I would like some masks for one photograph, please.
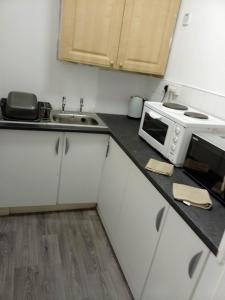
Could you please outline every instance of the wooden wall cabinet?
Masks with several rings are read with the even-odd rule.
[[[125,0],[62,0],[62,11],[61,28],[59,44],[59,59],[86,64],[95,65],[106,67],[112,67],[115,63],[117,56],[124,9]]]
[[[163,75],[165,72],[172,37],[181,0],[76,0],[62,0],[62,11],[61,26],[59,42],[59,59],[80,63],[100,66],[127,71],[150,74]]]

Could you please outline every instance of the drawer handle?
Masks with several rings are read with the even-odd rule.
[[[56,155],[58,155],[59,149],[60,138],[58,138],[55,145],[55,149]]]
[[[65,151],[65,155],[67,155],[67,152],[68,154],[70,143],[69,145],[69,140],[66,136],[66,142]]]
[[[189,265],[188,272],[190,279],[192,278],[196,269],[200,259],[203,253],[203,251],[200,252],[193,256],[191,260],[190,261]]]
[[[165,209],[165,207],[161,208],[163,209],[160,209],[157,215],[155,223],[156,229],[158,233],[161,225],[161,224]]]

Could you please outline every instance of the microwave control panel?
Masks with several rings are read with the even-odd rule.
[[[181,163],[180,158],[183,157],[182,159],[184,159],[185,154],[183,155],[182,151],[184,151],[186,150],[183,144],[184,140],[184,138],[185,128],[177,124],[176,124],[173,131],[170,141],[170,144],[168,150],[168,157],[171,162],[178,166],[182,165],[183,161]]]

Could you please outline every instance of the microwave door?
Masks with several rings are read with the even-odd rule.
[[[139,134],[153,147],[165,156],[167,156],[167,153],[174,126],[174,122],[156,112],[152,110],[149,110],[149,108],[145,107],[142,118]]]

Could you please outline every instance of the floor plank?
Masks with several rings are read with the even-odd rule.
[[[133,300],[132,296],[115,258],[98,216],[95,210],[88,211],[77,211],[0,217],[0,300],[74,300]]]

